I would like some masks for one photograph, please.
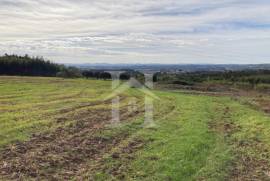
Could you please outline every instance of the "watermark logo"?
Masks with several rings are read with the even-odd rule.
[[[139,91],[141,92],[144,97],[144,122],[142,126],[145,127],[155,127],[156,125],[154,121],[154,100],[159,100],[159,98],[152,92],[153,86],[153,74],[148,74],[144,73],[144,79],[145,79],[144,83],[142,83],[133,77],[132,76],[129,80],[122,82],[120,79],[121,71],[113,71],[115,72],[110,72],[112,76],[112,92],[109,96],[104,99],[108,100],[111,99],[112,101],[112,113],[111,126],[116,127],[121,126],[120,109],[121,97],[120,95],[124,93],[130,89],[131,88],[135,88]],[[142,109],[143,108],[138,108],[139,105],[136,98],[134,98],[130,97],[127,106],[127,110],[132,113],[138,111],[138,109]]]

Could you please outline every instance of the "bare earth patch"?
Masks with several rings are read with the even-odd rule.
[[[112,138],[102,137],[95,136],[96,134],[102,131],[111,119],[111,113],[110,109],[90,110],[91,109],[81,112],[72,118],[76,120],[76,121],[68,126],[59,128],[53,132],[43,133],[38,135],[34,135],[28,142],[20,142],[9,146],[0,153],[0,159],[2,163],[0,165],[0,175],[7,179],[25,179],[32,178],[42,180],[42,179],[51,180],[66,180],[71,178],[77,174],[77,173],[88,161],[97,159],[117,145],[119,142],[127,136],[125,133],[120,134]],[[133,113],[129,113],[123,110],[121,120],[127,120],[139,115],[139,112]],[[58,121],[65,121],[65,118],[58,118]]]
[[[232,164],[232,168],[229,175],[226,179],[234,181],[253,180],[270,180],[270,176],[269,171],[270,165],[266,158],[269,158],[270,154],[269,150],[266,149],[263,143],[258,140],[254,139],[255,140],[238,141],[231,138],[233,134],[241,130],[242,128],[231,121],[229,116],[231,108],[227,107],[223,110],[223,114],[220,121],[213,121],[209,123],[210,129],[215,131],[223,135],[225,140],[231,145],[233,149],[233,153],[236,157]],[[251,150],[259,154],[263,154],[260,158],[253,154],[247,153]]]

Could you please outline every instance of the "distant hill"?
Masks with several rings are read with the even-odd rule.
[[[176,72],[183,71],[187,72],[204,71],[234,71],[249,70],[247,69],[254,70],[258,70],[262,69],[266,70],[270,70],[270,64],[244,64],[246,65],[238,64],[109,64],[103,63],[105,64],[99,63],[101,64],[68,64],[82,69],[86,69],[107,70],[126,70],[130,69],[140,71],[148,71],[146,70],[155,71],[159,71]]]

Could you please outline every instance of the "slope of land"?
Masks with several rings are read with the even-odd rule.
[[[120,94],[120,125],[111,125],[111,99],[104,99],[112,93],[110,81],[103,81],[75,79],[38,78],[16,77],[0,77],[0,180],[27,180],[31,179],[44,180],[181,180],[268,180],[270,173],[270,117],[263,112],[228,96],[197,95],[165,91],[153,91],[160,98],[154,101],[154,124],[150,127],[144,124],[144,95],[137,88],[131,88]],[[136,102],[136,110],[130,103]]]

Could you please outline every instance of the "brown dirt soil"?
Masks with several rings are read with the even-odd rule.
[[[261,98],[254,100],[258,103],[259,107],[260,107],[264,110],[262,111],[266,111],[265,112],[270,114],[270,99],[268,100]]]
[[[209,129],[214,131],[215,132],[219,133],[217,134],[222,134],[224,136],[224,140],[232,136],[231,135],[240,130],[241,130],[241,127],[237,125],[235,125],[232,121],[228,120],[228,117],[230,113],[230,109],[231,108],[227,107],[223,110],[218,110],[217,108],[217,111],[223,111],[223,113],[222,117],[218,120],[212,121],[208,123],[209,125]]]
[[[235,152],[236,157],[232,164],[232,169],[228,180],[234,181],[253,180],[262,180],[269,181],[270,179],[269,169],[270,167],[269,161],[266,159],[270,157],[269,152],[269,150],[265,149],[264,145],[260,143],[255,141],[253,143],[245,145],[240,144],[236,145]],[[259,154],[264,155],[260,158],[255,155],[249,155],[247,154],[248,150],[257,150],[255,151]]]
[[[85,110],[73,117],[76,121],[68,126],[59,128],[52,132],[45,133],[34,135],[29,141],[16,143],[6,148],[0,152],[0,158],[1,162],[0,167],[0,179],[2,175],[5,179],[18,180],[26,180],[29,178],[40,180],[67,180],[71,178],[88,162],[99,158],[118,144],[123,139],[127,137],[126,133],[120,134],[112,138],[100,137],[95,136],[102,131],[111,119],[111,111],[103,109],[101,110]],[[126,121],[139,114],[139,112],[127,114],[125,109],[122,112],[122,120]],[[57,120],[60,121],[65,121],[65,118]]]
[[[230,121],[228,116],[230,113],[230,109],[228,106],[224,111],[221,121],[212,121],[209,125],[210,129],[220,134],[224,135],[224,139],[233,147],[233,152],[236,156],[232,163],[232,168],[229,175],[225,180],[236,181],[242,181],[251,180],[249,181],[258,180],[270,180],[269,178],[270,174],[269,170],[270,166],[268,161],[262,158],[270,158],[269,150],[266,149],[263,143],[258,140],[248,140],[248,142],[239,141],[235,140],[231,140],[231,136],[241,130],[241,127]],[[257,153],[262,154],[261,158],[257,157],[254,155],[248,155],[248,150],[252,150]]]
[[[92,172],[95,172],[96,170],[100,170],[103,172],[107,173],[115,178],[115,179],[120,180],[125,180],[125,175],[123,174],[128,172],[126,171],[129,170],[128,162],[131,160],[135,159],[134,154],[135,153],[139,150],[146,146],[148,142],[154,141],[152,140],[146,140],[138,138],[135,138],[129,142],[126,146],[124,146],[110,154],[111,158],[116,161],[113,165],[105,166],[108,164],[105,164],[106,160],[100,160],[97,164],[95,168],[92,168]],[[94,178],[90,177],[89,179],[89,177],[86,179],[94,180]]]
[[[86,168],[82,168],[75,178],[78,180],[95,180],[94,175],[98,172],[102,172],[112,176],[114,179],[119,180],[125,180],[127,179],[125,173],[128,173],[130,169],[129,164],[131,160],[135,159],[135,153],[142,149],[149,143],[154,141],[154,139],[149,138],[147,139],[138,137],[134,137],[128,141],[124,140],[125,144],[121,143],[116,149],[114,149],[108,154],[104,157],[96,160],[94,164]],[[152,160],[158,160],[159,158],[155,156],[151,156],[153,157],[148,157],[145,159]],[[172,105],[172,108],[167,110],[166,115],[172,111],[175,107],[175,105]],[[114,160],[112,164],[108,164],[107,161],[108,158]],[[138,114],[138,112],[134,112],[130,114]]]
[[[147,141],[140,139],[134,139],[125,147],[123,148],[118,152],[113,153],[111,156],[113,159],[122,160],[126,160],[121,162],[124,163],[134,159],[133,154],[134,153],[139,150],[143,148],[147,143]],[[117,178],[122,180],[126,177],[122,174],[128,169],[128,166],[126,164],[122,165],[119,163],[110,168],[103,168],[103,172],[107,172]]]

